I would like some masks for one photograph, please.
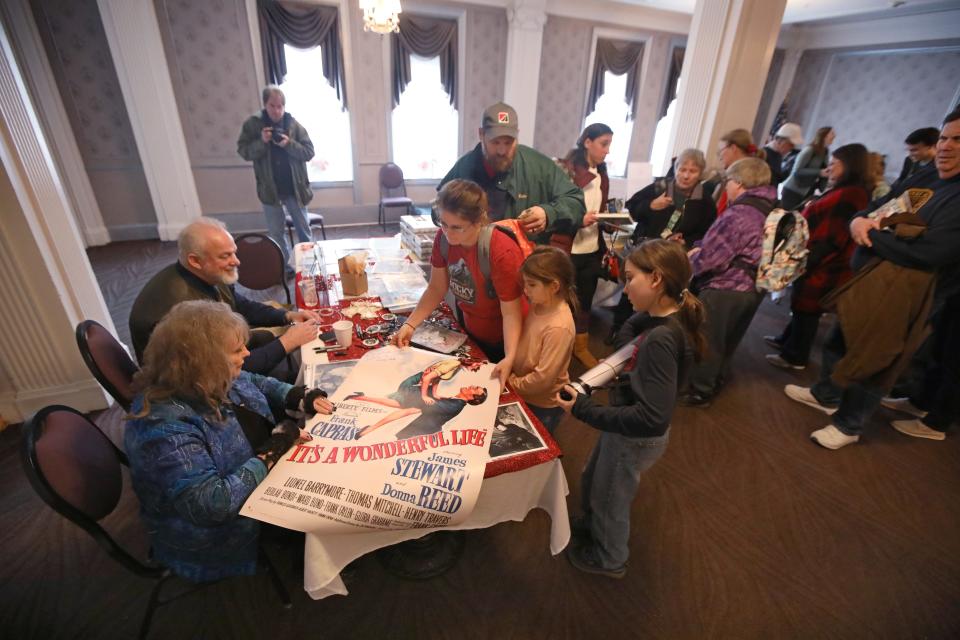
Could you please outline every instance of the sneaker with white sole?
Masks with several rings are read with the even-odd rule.
[[[881,405],[886,408],[913,416],[917,418],[926,418],[927,412],[917,407],[910,401],[909,397],[898,398],[888,397],[884,397],[881,401]]]
[[[788,384],[784,388],[785,395],[795,401],[806,405],[821,411],[827,415],[831,415],[836,412],[836,407],[831,407],[821,404],[813,395],[809,387],[804,387],[797,385]]]
[[[946,436],[944,432],[938,431],[929,427],[921,422],[920,419],[906,420],[892,421],[891,425],[899,432],[909,436],[934,440],[944,440]]]
[[[786,360],[779,354],[766,354],[765,358],[769,364],[782,369],[791,370],[804,370],[807,365],[798,365],[791,363]]]
[[[626,575],[627,569],[626,564],[614,569],[604,567],[601,565],[594,547],[590,542],[585,544],[570,544],[566,549],[566,556],[571,565],[582,571],[615,579],[621,579]]]
[[[856,443],[860,440],[860,435],[847,435],[831,424],[823,428],[815,431],[810,434],[810,438],[816,443],[825,448],[833,450],[839,449],[850,444]]]

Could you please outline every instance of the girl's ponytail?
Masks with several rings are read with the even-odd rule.
[[[628,259],[634,266],[648,273],[659,273],[663,282],[663,293],[677,302],[679,308],[677,316],[692,349],[695,361],[700,361],[707,351],[707,340],[703,330],[705,311],[702,303],[688,288],[692,275],[692,268],[688,258],[681,244],[674,241],[662,239],[653,239],[643,243],[631,253]]]
[[[705,309],[703,303],[692,292],[685,288],[681,293],[678,300],[679,304],[678,318],[683,329],[691,343],[694,359],[698,362],[705,356],[708,348],[708,342],[702,328],[705,321]]]

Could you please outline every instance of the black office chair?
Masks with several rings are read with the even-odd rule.
[[[292,304],[290,293],[285,281],[285,264],[282,251],[277,242],[267,235],[260,233],[249,233],[238,236],[235,240],[237,248],[236,254],[241,263],[238,282],[246,288],[259,291],[272,288],[279,285],[283,289],[286,299],[286,305],[289,309]]]
[[[85,320],[76,326],[76,340],[81,354],[86,365],[95,378],[123,409],[128,410],[134,397],[133,384],[133,377],[139,369],[122,345],[105,327],[92,320]]]
[[[42,409],[24,424],[22,438],[22,461],[27,476],[36,493],[53,509],[87,532],[107,554],[135,575],[155,581],[140,628],[139,637],[146,637],[156,608],[197,590],[208,584],[193,584],[171,597],[161,598],[161,590],[166,583],[176,577],[168,568],[140,562],[110,536],[99,522],[112,513],[119,503],[123,486],[121,465],[128,465],[127,457],[104,435],[96,425],[79,412],[67,406],[53,405]],[[290,596],[261,547],[260,557],[285,608],[293,607]]]
[[[313,228],[319,226],[323,239],[327,240],[324,223],[324,218],[323,214],[311,212],[307,211],[308,226],[311,230],[312,235]],[[285,225],[289,236],[291,247],[295,246],[294,236],[295,226],[293,220],[290,215],[285,214]]]

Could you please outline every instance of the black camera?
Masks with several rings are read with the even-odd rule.
[[[281,143],[283,139],[283,135],[286,135],[286,130],[281,127],[273,127],[272,132],[272,141],[277,144]]]

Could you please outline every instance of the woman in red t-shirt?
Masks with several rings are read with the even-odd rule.
[[[462,314],[466,331],[492,361],[497,362],[495,373],[503,385],[512,368],[522,327],[524,307],[520,269],[524,256],[517,242],[506,233],[492,232],[490,247],[490,270],[496,297],[491,298],[479,265],[477,246],[481,230],[489,221],[487,215],[488,205],[485,191],[473,181],[457,179],[449,182],[440,190],[437,200],[441,228],[435,239],[431,259],[432,270],[428,287],[414,310],[395,336],[393,342],[400,347],[407,346],[415,329],[443,300],[449,290]],[[445,258],[440,247],[441,234],[446,237],[449,247]]]

